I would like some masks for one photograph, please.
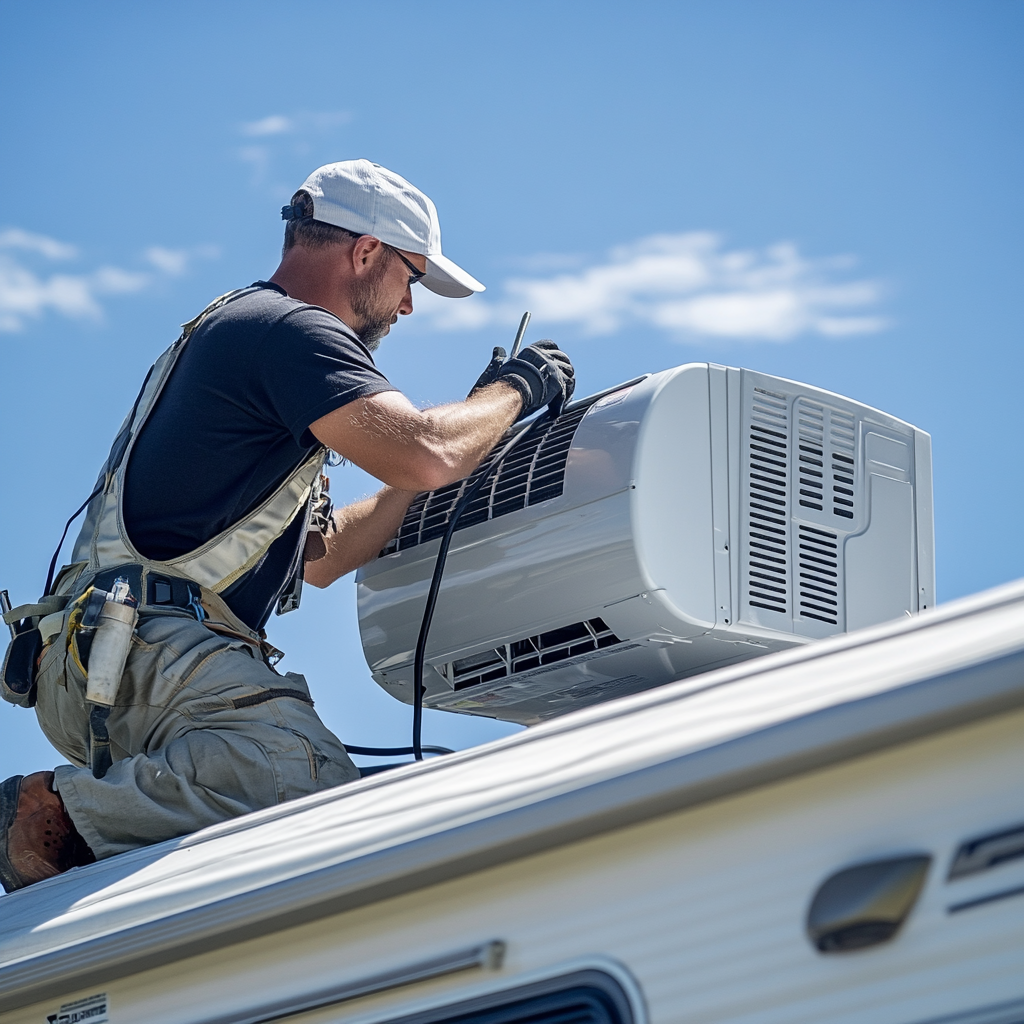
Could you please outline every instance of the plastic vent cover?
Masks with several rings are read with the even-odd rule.
[[[830,507],[833,516],[849,520],[854,518],[855,498],[855,417],[851,414],[800,398],[797,407],[799,446],[798,464],[800,493],[799,506],[821,512]],[[829,440],[827,451],[825,443],[826,432]]]
[[[748,603],[755,608],[787,614],[789,594],[788,524],[789,514],[789,427],[788,404],[786,397],[760,388],[754,388],[747,442],[748,465],[747,492],[748,517],[747,542],[749,556],[747,581]]]
[[[496,518],[562,495],[568,455],[575,432],[587,410],[602,395],[597,395],[570,408],[554,420],[540,420],[516,446],[498,469],[490,483],[463,513],[456,527],[456,532],[469,526]],[[503,446],[501,441],[474,473],[467,479],[418,496],[409,508],[398,534],[382,551],[382,555],[406,549],[439,537],[444,533],[451,513],[464,492],[488,469],[496,453]]]
[[[852,529],[858,497],[856,483],[856,418],[851,413],[800,397],[795,404],[794,413],[797,429],[797,458],[793,469],[800,495],[793,515],[798,521],[794,617],[845,629],[843,561],[843,544],[846,532]]]
[[[747,461],[745,538],[748,549],[745,576],[747,607],[804,621],[816,636],[822,627],[845,628],[843,543],[854,523],[859,495],[856,467],[856,418],[852,413],[798,396],[790,408],[791,397],[755,386],[748,399],[748,422],[745,440]],[[760,619],[767,625],[775,619]]]
[[[839,620],[839,550],[837,534],[800,523],[798,537],[798,581],[799,613],[802,617],[810,618],[836,626]]]
[[[622,642],[599,617],[556,629],[462,659],[447,663],[442,670],[457,691],[610,647]]]

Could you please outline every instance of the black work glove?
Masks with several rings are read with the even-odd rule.
[[[549,405],[556,414],[572,396],[575,387],[574,370],[568,357],[552,340],[542,340],[524,348],[516,358],[505,361],[497,367],[493,380],[501,380],[513,386],[522,397],[523,406],[518,419],[522,419]]]
[[[491,360],[472,388],[469,394],[470,396],[479,389],[488,385],[494,382],[502,365],[506,359],[507,354],[505,349],[500,346],[494,346]]]

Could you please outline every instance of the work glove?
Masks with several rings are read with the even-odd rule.
[[[493,349],[492,357],[489,363],[474,385],[469,394],[471,396],[478,390],[494,382],[502,365],[506,359],[507,355],[505,348],[500,346],[495,346]]]
[[[501,380],[515,388],[522,398],[523,406],[518,419],[524,419],[548,405],[557,414],[571,398],[575,387],[574,370],[568,356],[559,349],[554,341],[542,340],[524,348],[515,359],[504,360],[504,349],[495,347],[491,361],[473,389]]]

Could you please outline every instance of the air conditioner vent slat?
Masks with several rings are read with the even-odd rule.
[[[833,625],[839,625],[839,571],[838,534],[804,524],[799,524],[797,545],[799,612],[800,616]]]
[[[448,663],[442,667],[442,674],[451,681],[455,690],[459,691],[501,678],[513,676],[541,666],[555,663],[610,647],[623,642],[599,617],[565,626],[503,645],[497,648]]]
[[[833,515],[846,519],[855,519],[855,494],[856,482],[854,453],[855,449],[855,420],[853,416],[833,409],[830,413],[829,446],[830,450],[830,467],[833,486],[831,504]]]
[[[771,610],[798,620],[814,620],[813,635],[819,635],[817,622],[841,628],[844,612],[840,532],[824,528],[825,519],[854,520],[861,497],[856,467],[858,422],[853,414],[801,395],[791,405],[786,397],[755,386],[748,396],[742,437],[745,451],[745,486],[744,505],[745,562],[742,570],[747,603],[759,611],[753,620],[768,626],[775,622],[762,613]]]
[[[576,430],[588,409],[602,394],[576,405],[553,421],[538,422],[518,444],[495,473],[494,477],[463,513],[456,527],[456,532],[467,527],[518,511],[562,495],[568,456]],[[451,513],[463,494],[488,468],[502,445],[499,444],[470,478],[417,497],[411,505],[395,538],[381,551],[383,555],[406,549],[442,536],[446,529]]]
[[[745,536],[746,563],[744,583],[747,603],[750,607],[785,615],[789,614],[789,553],[788,542],[790,442],[789,405],[785,397],[755,386],[749,409],[749,427],[745,433],[746,457],[745,482],[746,497]]]

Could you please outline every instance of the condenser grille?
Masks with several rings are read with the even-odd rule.
[[[568,455],[574,435],[585,413],[599,396],[592,399],[578,403],[554,420],[539,421],[516,446],[459,519],[456,531],[562,495]],[[501,442],[468,479],[418,496],[409,508],[397,536],[380,554],[386,554],[406,549],[441,536],[447,527],[451,513],[465,491],[487,471],[504,442]]]
[[[789,581],[788,562],[789,452],[789,426],[788,405],[785,397],[760,388],[754,388],[747,442],[748,460],[748,519],[747,542],[748,555],[747,578],[748,601],[751,606],[785,614],[788,610]]]
[[[802,399],[799,404],[797,413],[798,429],[798,450],[796,466],[799,493],[798,502],[801,507],[822,512],[825,500],[825,472],[824,451],[825,415],[823,407]]]
[[[855,481],[855,420],[853,416],[832,409],[830,430],[831,468],[832,491],[831,500],[833,515],[847,519],[854,519]]]
[[[798,532],[798,582],[797,589],[799,605],[798,615],[837,626],[839,615],[839,543],[837,534],[801,523]]]
[[[600,617],[562,627],[449,663],[447,667],[447,676],[457,691],[607,648],[622,642]]]

